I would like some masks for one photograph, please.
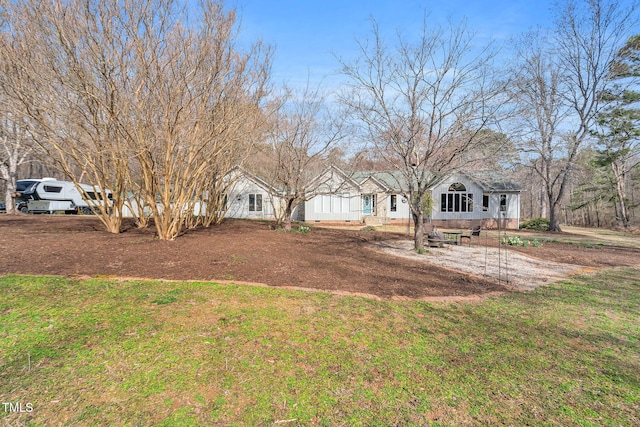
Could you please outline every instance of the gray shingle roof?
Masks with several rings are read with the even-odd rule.
[[[390,190],[398,190],[403,187],[406,188],[406,177],[399,171],[356,171],[351,174],[352,179],[361,184],[370,177],[372,177]]]
[[[505,191],[521,191],[521,187],[512,181],[501,172],[490,170],[478,170],[474,171],[469,171],[461,172],[461,174],[467,177],[482,187],[484,191],[492,192]],[[401,188],[406,188],[406,178],[401,171],[358,171],[352,172],[350,176],[361,185],[368,177],[373,177],[381,183],[391,190],[398,190]]]
[[[522,187],[512,181],[505,176],[505,174],[497,171],[489,170],[476,170],[462,173],[467,176],[481,186],[486,191],[492,192],[505,191],[521,191]]]

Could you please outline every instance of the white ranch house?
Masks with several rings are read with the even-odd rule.
[[[513,229],[519,229],[520,207],[520,189],[514,183],[499,179],[495,173],[477,171],[472,173],[459,173],[448,177],[432,188],[433,206],[431,218],[433,223],[442,227],[457,228],[480,225],[488,229],[501,227]]]
[[[332,165],[315,179],[318,189],[315,196],[296,207],[293,214],[293,220],[329,224],[393,224],[404,225],[413,221],[407,200],[401,195],[398,172],[362,172],[347,173]],[[481,225],[485,228],[497,228],[500,219],[500,227],[515,229],[519,228],[520,206],[520,189],[511,182],[499,179],[495,173],[479,172],[454,174],[446,178],[432,188],[433,208],[430,216],[427,220],[442,228],[465,228]],[[280,206],[277,197],[272,204],[272,195],[278,193],[263,180],[243,170],[227,198],[227,217],[236,218],[274,219],[273,206]]]
[[[239,168],[232,170],[233,175],[231,189],[227,195],[227,201],[225,217],[234,218],[259,219],[274,219],[275,215],[273,209],[274,205],[279,206],[277,198],[276,203],[272,203],[272,195],[278,193],[269,184],[260,178],[250,173]]]

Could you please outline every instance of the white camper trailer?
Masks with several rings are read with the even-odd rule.
[[[84,195],[78,190],[73,182],[63,181],[59,181],[52,178],[44,178],[42,179],[32,179],[20,180],[16,182],[17,199],[20,200],[20,211],[27,213],[53,213],[57,211],[63,211],[66,213],[76,213],[81,212],[85,214],[93,213]],[[92,186],[84,184],[80,184],[81,188],[86,192],[88,199],[95,200],[102,200],[99,192],[97,195]],[[111,192],[107,190],[106,192],[108,201],[112,197]],[[97,202],[93,202],[94,207]]]

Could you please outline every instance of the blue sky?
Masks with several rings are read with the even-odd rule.
[[[483,44],[490,40],[500,42],[536,26],[551,27],[552,14],[550,10],[553,0],[450,0],[446,1],[380,0],[228,0],[228,6],[237,6],[242,22],[242,38],[246,40],[260,39],[276,48],[273,69],[274,83],[287,82],[292,85],[305,84],[308,75],[313,83],[335,72],[339,67],[334,54],[349,60],[357,55],[356,38],[362,39],[368,36],[371,26],[369,19],[374,17],[383,32],[393,36],[398,28],[406,36],[421,26],[423,16],[426,11],[431,21],[444,24],[450,16],[455,23],[466,17],[469,28],[476,32],[478,43]],[[328,77],[325,81],[336,81],[336,77]]]

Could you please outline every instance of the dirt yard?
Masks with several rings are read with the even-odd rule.
[[[313,227],[310,233],[290,233],[271,231],[269,223],[248,221],[225,221],[221,226],[190,231],[173,242],[161,241],[154,237],[154,228],[139,230],[130,222],[125,223],[124,232],[119,235],[108,234],[96,218],[80,216],[21,215],[17,216],[0,215],[0,274],[16,273],[23,274],[77,276],[104,276],[183,280],[207,280],[256,283],[278,287],[312,289],[393,299],[466,299],[519,289],[526,289],[576,273],[606,267],[640,265],[640,249],[600,246],[593,248],[557,243],[545,243],[543,247],[509,248],[508,267],[500,268],[499,275],[491,271],[491,266],[502,265],[489,256],[490,251],[497,254],[497,242],[486,241],[488,248],[476,240],[473,247],[453,247],[432,250],[423,255],[414,254],[408,237],[391,233],[335,230]],[[510,272],[509,284],[505,283],[505,272]],[[499,253],[501,261],[506,252],[503,247]]]

